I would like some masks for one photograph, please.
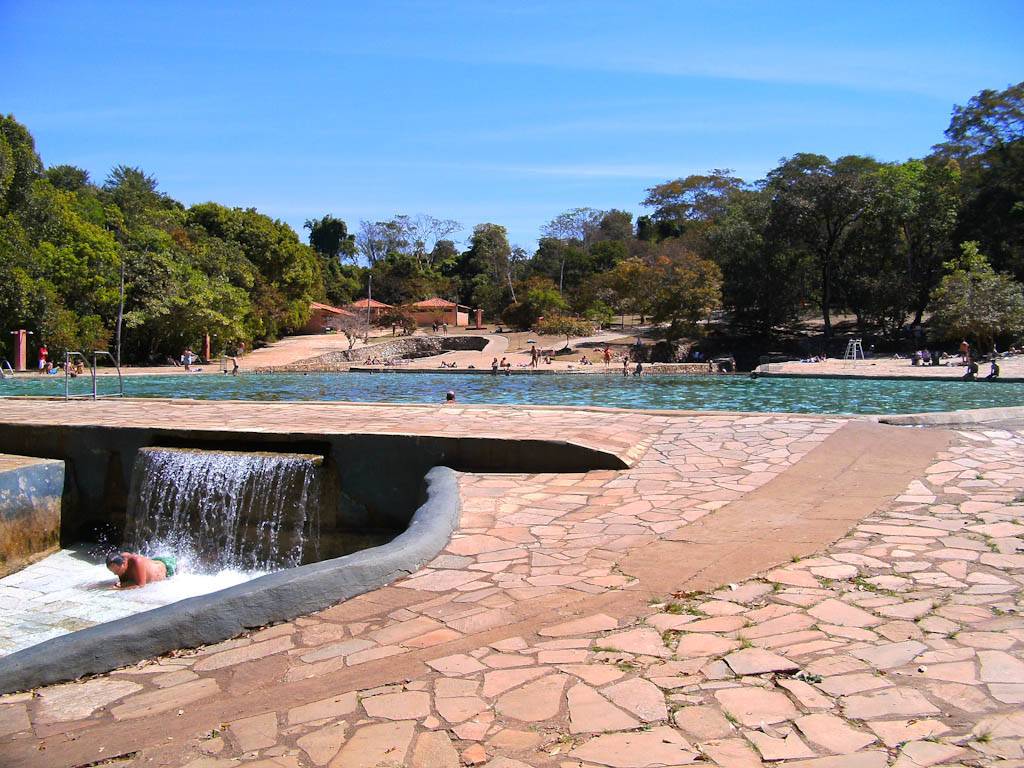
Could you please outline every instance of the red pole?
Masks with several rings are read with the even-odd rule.
[[[27,332],[24,328],[11,332],[14,337],[14,369],[17,371],[23,371],[27,370],[26,364],[27,362]]]

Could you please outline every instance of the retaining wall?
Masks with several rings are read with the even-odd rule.
[[[63,461],[16,456],[0,456],[0,576],[7,575],[34,560],[58,549],[61,521],[62,498],[64,486],[65,466]]]
[[[378,359],[382,361],[391,361],[439,355],[451,351],[482,351],[488,343],[486,338],[479,336],[414,336],[396,338],[392,340],[353,350],[343,350],[305,359],[286,365],[254,368],[255,373],[284,372],[318,372],[346,370],[351,364],[363,362],[369,359]]]

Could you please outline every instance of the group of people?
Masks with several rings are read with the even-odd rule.
[[[447,335],[448,327],[447,322],[442,322],[434,321],[432,324],[432,330],[435,335],[440,331],[441,331],[443,335]]]
[[[40,362],[39,372],[44,375],[59,375],[65,373],[72,378],[74,378],[85,373],[85,363],[81,360],[77,360],[73,362],[61,363],[54,363],[53,361],[42,359]]]
[[[498,357],[493,357],[491,364],[491,372],[493,376],[503,371],[505,375],[511,375],[512,364],[503,356],[499,362]]]
[[[48,358],[48,350],[45,344],[41,344],[38,351],[38,370],[40,374],[47,375],[58,375],[66,372],[70,377],[75,377],[85,372],[85,364],[81,360],[77,360],[73,363],[55,363]]]
[[[967,368],[962,380],[970,381],[977,380],[979,372],[979,367],[977,363],[974,359],[969,359],[967,363]],[[988,375],[983,378],[989,381],[998,379],[1000,375],[1000,367],[998,363],[997,358],[993,357],[990,362],[990,369]]]
[[[630,375],[630,358],[626,355],[622,355],[622,376],[626,377]],[[637,361],[632,371],[632,376],[639,377],[643,375],[643,361]]]
[[[922,350],[917,350],[910,356],[912,366],[938,366],[942,364],[943,355],[937,351],[933,353],[926,348]]]
[[[978,380],[979,370],[979,366],[973,355],[969,342],[965,339],[960,343],[959,352],[962,364],[966,365],[966,370],[962,378],[964,381],[971,381]],[[998,363],[998,350],[993,346],[992,356],[990,362],[990,367],[988,375],[984,377],[985,380],[992,381],[998,379],[1000,375],[1000,367]]]
[[[531,357],[529,367],[533,368],[537,368],[540,362],[542,362],[547,365],[552,365],[552,359],[549,353],[542,352],[534,345],[531,349]]]

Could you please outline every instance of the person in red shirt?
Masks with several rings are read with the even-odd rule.
[[[44,343],[39,347],[38,356],[38,368],[40,372],[45,372],[48,356],[48,351]]]

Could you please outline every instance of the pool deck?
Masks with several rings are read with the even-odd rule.
[[[412,577],[314,614],[206,648],[187,650],[88,680],[0,698],[0,764],[7,766],[145,765],[261,768],[485,765],[489,768],[643,768],[703,762],[728,768],[777,763],[802,768],[914,768],[935,765],[1017,765],[1024,757],[1024,618],[1020,616],[1024,569],[1024,435],[1019,429],[907,429],[850,418],[776,414],[706,414],[543,408],[145,401],[115,402],[0,401],[0,430],[6,423],[163,426],[218,429],[372,432],[568,439],[622,456],[629,468],[572,474],[461,474],[462,524],[443,553]]]
[[[933,380],[960,380],[966,369],[963,364],[932,366],[913,366],[908,359],[874,358],[853,362],[833,358],[817,363],[803,363],[796,361],[759,366],[758,371],[767,376],[792,376],[827,378],[867,378]],[[1000,359],[1000,382],[1024,382],[1024,355],[1018,354]],[[988,362],[979,362],[979,380],[988,374],[989,366]]]

